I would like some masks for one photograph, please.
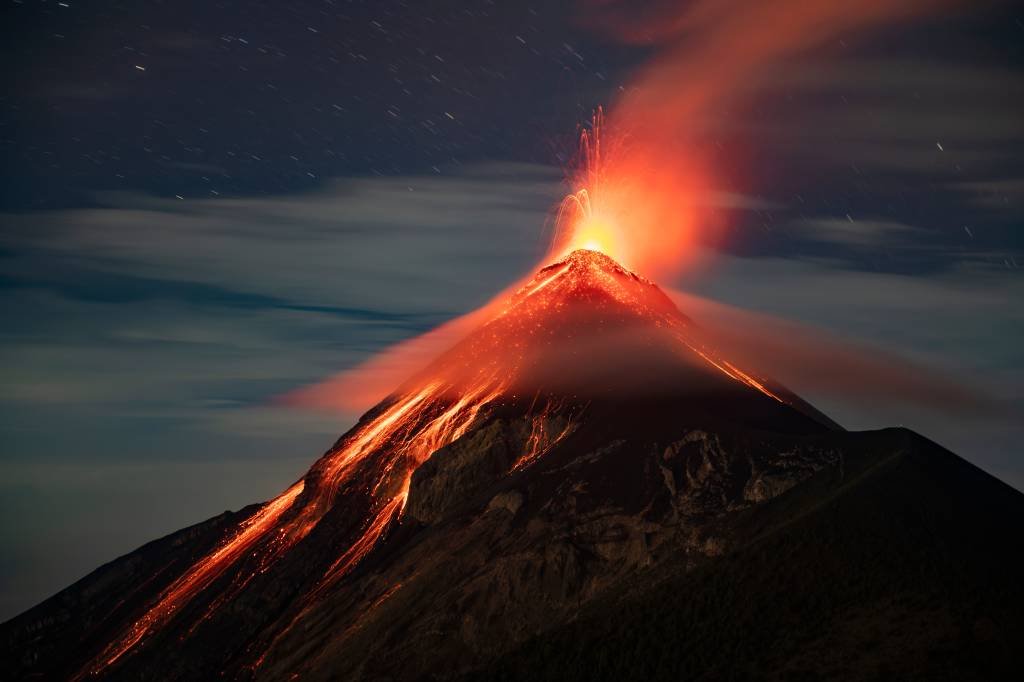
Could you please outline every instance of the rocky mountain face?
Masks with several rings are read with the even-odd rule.
[[[1014,654],[1024,644],[1021,528],[1024,496],[925,439],[903,429],[848,433],[781,386],[736,367],[701,343],[699,329],[649,283],[594,252],[579,252],[542,271],[485,324],[367,414],[280,497],[175,533],[110,563],[0,628],[4,670],[13,679],[352,679],[385,680],[454,679],[848,678],[994,679],[1014,669]]]

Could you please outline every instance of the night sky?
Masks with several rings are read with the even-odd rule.
[[[309,466],[356,417],[286,408],[273,400],[476,307],[532,268],[545,250],[578,127],[599,104],[611,105],[656,48],[617,44],[589,25],[578,2],[278,2],[3,0],[0,114],[0,303],[5,323],[0,328],[0,619],[12,616],[113,557],[192,522],[275,495]],[[912,361],[984,394],[993,407],[981,413],[795,389],[850,429],[908,425],[1024,490],[1024,230],[1024,13],[1011,3],[977,3],[955,12],[845,37],[774,66],[744,84],[734,101],[686,124],[716,152],[719,208],[731,229],[705,244],[710,264],[667,284],[732,305],[801,322]]]

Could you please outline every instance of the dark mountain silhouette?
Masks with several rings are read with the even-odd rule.
[[[730,363],[702,340],[700,329],[651,284],[595,251],[578,251],[539,273],[485,323],[371,410],[296,482],[276,498],[177,532],[113,561],[0,628],[4,670],[11,679],[422,679],[994,679],[1011,675],[1024,638],[1021,528],[1024,496],[940,447],[904,429],[848,433],[784,387]]]

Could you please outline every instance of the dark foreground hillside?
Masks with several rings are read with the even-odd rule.
[[[357,571],[302,612],[309,624],[282,630],[293,618],[288,596],[301,586],[301,563],[265,577],[257,602],[230,611],[231,620],[193,630],[187,613],[156,642],[101,676],[110,679],[203,679],[213,671],[229,679],[404,680],[667,679],[1015,680],[1024,646],[1024,549],[1019,532],[1024,520],[1024,496],[947,451],[904,429],[859,433],[833,431],[810,435],[747,434],[730,437],[683,429],[632,438],[612,438],[604,430],[584,428],[528,471],[503,474],[518,422],[499,419],[439,452],[414,479],[407,518]],[[11,679],[68,679],[126,611],[137,612],[151,594],[251,510],[172,535],[113,562],[1,628],[4,668]],[[270,650],[274,657],[253,670],[254,652]]]
[[[688,573],[666,568],[637,580],[643,586],[608,595],[584,609],[576,621],[539,635],[465,680],[592,679],[642,680],[659,679],[1002,680],[1019,678],[1024,648],[1024,496],[952,454],[909,431],[892,429],[867,435],[878,457],[845,458],[846,471],[827,470],[781,497],[736,519],[735,530],[747,544]]]

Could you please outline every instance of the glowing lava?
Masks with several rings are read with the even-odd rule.
[[[628,243],[614,215],[606,208],[602,208],[602,199],[611,195],[603,157],[603,134],[604,122],[603,111],[599,108],[594,114],[589,128],[581,131],[577,158],[570,182],[574,189],[561,202],[556,219],[556,233],[551,254],[560,260],[579,249],[601,252],[629,266]]]
[[[629,253],[622,231],[612,218],[596,214],[590,202],[590,194],[585,188],[567,196],[563,202],[557,222],[561,224],[566,223],[570,235],[564,248],[564,256],[580,249],[599,252],[615,256],[617,260],[625,262],[624,254]]]
[[[627,267],[660,277],[673,274],[694,260],[697,254],[694,227],[702,197],[708,196],[706,169],[700,168],[695,154],[661,158],[654,158],[650,149],[636,145],[625,131],[606,126],[603,110],[598,108],[589,126],[581,131],[578,152],[569,176],[571,191],[560,204],[555,223],[555,236],[546,261],[561,260],[577,249],[600,251]],[[708,215],[701,214],[702,223],[708,224]]]
[[[125,656],[173,618],[220,577],[234,572],[231,586],[206,609],[188,631],[192,632],[227,598],[241,591],[257,575],[267,571],[284,553],[307,536],[333,506],[336,496],[358,472],[373,482],[371,504],[377,511],[343,554],[325,571],[319,590],[341,578],[364,558],[405,507],[411,473],[436,450],[464,434],[476,420],[482,409],[502,393],[500,377],[496,372],[473,389],[453,398],[449,387],[433,381],[393,401],[375,417],[356,426],[342,441],[315,464],[308,475],[262,507],[217,548],[197,562],[159,595],[155,602],[78,675],[99,674]],[[359,469],[373,455],[366,472]]]

